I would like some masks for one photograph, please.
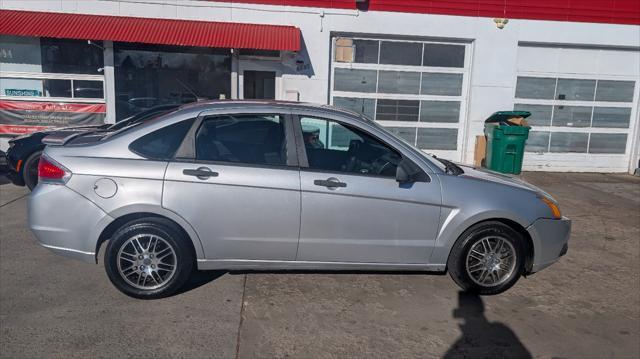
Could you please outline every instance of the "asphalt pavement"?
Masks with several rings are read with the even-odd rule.
[[[482,297],[461,293],[447,275],[356,273],[199,273],[181,293],[161,300],[143,301],[127,297],[116,290],[107,279],[102,263],[92,265],[60,257],[39,246],[26,227],[26,190],[0,181],[0,358],[84,358],[88,357],[193,358],[434,358],[440,357],[633,358],[640,358],[640,178],[626,175],[534,173],[524,173],[524,178],[550,192],[559,200],[564,214],[572,218],[574,226],[568,254],[552,267],[522,280],[502,296]]]

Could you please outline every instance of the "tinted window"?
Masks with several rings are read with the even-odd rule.
[[[167,126],[143,136],[130,144],[129,149],[135,153],[150,159],[165,160],[173,158],[184,137],[194,122],[194,119],[189,119]]]
[[[49,73],[68,73],[83,74],[100,75],[99,69],[104,67],[102,46],[102,42],[94,42],[98,46],[88,44],[86,40],[56,39],[52,38],[41,38],[40,41],[42,72]]]
[[[375,99],[357,98],[334,97],[334,106],[345,109],[351,110],[362,114],[370,118],[374,118],[375,103]]]
[[[122,119],[155,106],[163,104],[195,102],[199,99],[218,99],[222,96],[231,98],[231,57],[229,50],[209,48],[176,46],[148,45],[129,43],[114,43],[114,51],[116,106],[116,118]]]
[[[198,160],[267,165],[286,165],[286,145],[284,127],[284,122],[281,116],[277,115],[247,114],[243,115],[231,115],[211,117],[204,120],[196,135],[196,157]]]
[[[603,127],[624,128],[628,128],[629,126],[631,114],[631,108],[603,107],[595,107],[594,110],[592,127]]]
[[[422,43],[396,42],[382,41],[380,49],[380,64],[401,65],[420,66],[422,61],[422,51],[423,47]]]
[[[415,145],[416,141],[416,134],[417,128],[413,127],[386,127],[387,130],[399,137],[408,143],[412,145]]]
[[[588,138],[590,134],[584,133],[555,132],[551,133],[550,148],[550,152],[587,152]]]
[[[75,80],[73,82],[74,87],[73,92],[73,98],[104,98],[103,85],[102,81]]]
[[[457,150],[457,137],[458,131],[457,129],[441,128],[418,128],[417,135],[417,147],[421,149],[434,150]]]
[[[420,73],[416,72],[385,71],[384,71],[380,71],[378,79],[379,83],[378,88],[378,93],[408,94],[418,94],[420,86]]]
[[[528,111],[532,114],[527,119],[530,125],[537,126],[551,126],[552,109],[552,105],[542,105],[520,104],[514,104],[514,111]]]
[[[566,79],[558,79],[556,93],[556,98],[560,100],[583,101],[592,101],[594,97],[596,82],[595,80]]]
[[[564,127],[589,127],[591,122],[591,117],[592,107],[578,106],[555,106],[553,118],[553,126]]]
[[[592,133],[590,138],[589,147],[589,153],[599,153],[620,154],[624,154],[626,150],[627,140],[627,134],[618,134],[596,133]]]
[[[556,79],[554,78],[519,77],[517,78],[516,93],[516,98],[545,99],[553,99],[555,91]]]
[[[417,100],[393,100],[379,99],[377,102],[377,111],[376,120],[381,121],[418,121],[419,117],[419,108],[420,102]]]
[[[463,74],[431,73],[422,73],[422,80],[421,93],[425,95],[459,96],[462,94]]]
[[[436,44],[425,44],[424,55],[424,66],[449,67],[464,67],[465,47],[460,45]]]
[[[625,81],[603,80],[598,80],[596,95],[596,101],[626,102],[632,102],[635,84],[633,81]]]
[[[460,102],[456,101],[422,101],[422,106],[420,116],[420,122],[439,122],[454,123],[459,121],[460,113]]]
[[[395,177],[396,169],[401,157],[398,153],[380,141],[364,132],[352,127],[335,122],[321,119],[302,117],[301,122],[302,132],[310,169],[385,176],[390,177]]]
[[[550,133],[545,131],[537,132],[539,131],[533,131],[529,133],[529,137],[526,141],[525,152],[548,152]]]
[[[353,44],[355,47],[355,59],[354,59],[356,63],[378,63],[379,41],[363,40],[353,40]]]
[[[336,68],[334,75],[334,90],[339,91],[366,92],[376,92],[376,85],[377,71],[373,70],[364,70],[350,69]]]

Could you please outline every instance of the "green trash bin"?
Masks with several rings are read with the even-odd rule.
[[[524,150],[530,127],[526,125],[525,126],[513,124],[509,121],[515,118],[525,118],[530,116],[530,113],[525,111],[502,111],[495,113],[486,120],[484,132],[487,139],[486,158],[486,167],[497,172],[513,174],[520,174],[522,169]]]

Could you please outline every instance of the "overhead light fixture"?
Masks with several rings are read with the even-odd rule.
[[[496,25],[498,29],[503,29],[509,21],[508,19],[504,18],[494,18],[493,20]]]

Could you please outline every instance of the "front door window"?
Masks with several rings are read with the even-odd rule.
[[[355,128],[333,121],[308,117],[302,117],[300,121],[303,135],[304,142],[310,169],[318,171],[327,171],[366,175],[375,175],[395,178],[396,169],[401,159],[401,155],[377,139],[366,133]]]

